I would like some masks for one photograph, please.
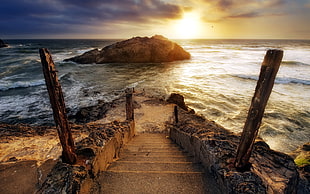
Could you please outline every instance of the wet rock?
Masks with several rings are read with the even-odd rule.
[[[182,95],[175,93],[171,93],[171,94],[167,100],[168,103],[173,103],[177,105],[181,108],[187,111],[188,109],[188,108],[185,103],[184,98]]]
[[[97,105],[82,108],[74,115],[70,115],[68,116],[69,120],[78,123],[87,123],[89,122],[98,120],[103,118],[105,114],[111,107],[113,103],[107,103],[103,101],[99,101]]]
[[[105,47],[101,50],[95,49],[87,52],[79,56],[67,59],[64,61],[71,61],[82,64],[95,63],[148,63],[169,62],[179,60],[184,60],[190,58],[190,54],[183,49],[182,47],[160,35],[156,35],[150,38],[146,37],[136,37],[110,45]]]
[[[0,48],[4,47],[8,47],[8,43],[7,45],[3,40],[0,39]]]

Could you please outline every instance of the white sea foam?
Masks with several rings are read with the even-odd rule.
[[[6,91],[11,89],[24,88],[33,87],[43,85],[45,84],[45,81],[43,80],[27,81],[18,81],[14,82],[8,81],[0,80],[0,91]]]
[[[310,85],[310,80],[305,80],[296,78],[284,77],[277,77],[275,81],[276,84],[299,84]],[[236,75],[232,75],[243,79],[255,80],[256,81],[258,80],[258,76],[254,75],[248,75],[238,74],[234,74]]]

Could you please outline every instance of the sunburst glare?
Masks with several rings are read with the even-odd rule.
[[[199,34],[200,29],[201,25],[200,18],[198,14],[194,12],[190,12],[184,14],[182,19],[177,22],[175,26],[176,34],[178,38],[185,39],[190,39],[197,38],[197,37]]]

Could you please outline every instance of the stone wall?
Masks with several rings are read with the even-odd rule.
[[[135,125],[133,121],[126,123],[113,123],[107,128],[96,125],[92,126],[91,124],[89,125],[90,129],[90,136],[77,143],[77,150],[78,160],[75,165],[71,165],[60,162],[58,162],[49,174],[47,178],[38,192],[46,194],[51,193],[92,193],[95,184],[94,179],[100,172],[105,170],[118,156],[122,146],[133,138]]]
[[[205,168],[217,181],[223,193],[297,193],[299,175],[295,164],[292,158],[285,154],[271,150],[267,144],[261,140],[257,141],[250,161],[252,165],[249,171],[241,172],[237,171],[234,167],[234,160],[238,144],[239,137],[213,122],[197,115],[181,112],[180,116],[180,123],[170,123],[170,135],[173,141],[194,155],[197,160],[202,163]]]

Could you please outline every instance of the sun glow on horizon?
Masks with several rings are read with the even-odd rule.
[[[176,22],[175,27],[176,34],[178,38],[187,39],[191,39],[196,38],[199,36],[202,24],[201,23],[200,18],[198,14],[194,12],[190,12],[184,14],[182,19]]]

